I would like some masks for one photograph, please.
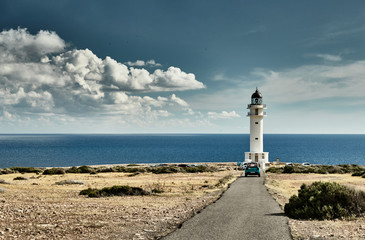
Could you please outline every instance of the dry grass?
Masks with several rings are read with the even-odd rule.
[[[0,230],[5,238],[32,239],[46,238],[57,239],[63,237],[67,239],[153,239],[164,235],[176,228],[183,221],[208,204],[217,199],[227,184],[236,178],[233,178],[223,186],[219,186],[220,182],[229,175],[239,176],[239,172],[234,171],[232,166],[230,170],[208,173],[193,173],[159,174],[143,173],[130,177],[130,173],[99,173],[95,175],[87,174],[45,175],[38,176],[32,173],[2,175],[3,180],[12,183],[6,186],[6,192],[0,194]],[[98,188],[109,187],[115,185],[128,185],[132,187],[140,187],[148,191],[159,188],[162,192],[149,196],[137,196],[98,198],[89,198],[79,195],[80,191],[87,188]],[[82,181],[83,185],[72,184],[60,185],[54,183],[63,181]],[[13,179],[20,176],[27,177],[28,181],[14,181]]]
[[[289,201],[290,196],[298,193],[298,190],[303,183],[308,184],[308,185],[315,181],[332,182],[336,182],[353,188],[357,190],[361,190],[365,191],[365,179],[360,177],[352,177],[351,174],[278,174],[266,173],[266,185],[269,191],[272,195],[282,207]],[[361,218],[352,221],[346,220],[322,221],[304,221],[289,219],[289,225],[294,239],[365,239],[365,218]]]

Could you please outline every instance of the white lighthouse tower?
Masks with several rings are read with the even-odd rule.
[[[267,114],[262,110],[266,109],[266,104],[263,104],[262,99],[262,95],[256,87],[256,91],[252,94],[251,99],[251,104],[246,108],[250,110],[247,115],[250,119],[250,152],[245,152],[245,162],[257,162],[262,169],[265,169],[265,164],[269,162],[268,152],[263,152],[263,119]]]

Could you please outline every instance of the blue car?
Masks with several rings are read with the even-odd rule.
[[[258,175],[256,176],[260,177],[260,168],[259,168],[257,163],[248,163],[246,168],[245,169],[245,177],[247,177],[249,175]]]

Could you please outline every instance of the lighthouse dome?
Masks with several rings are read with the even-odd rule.
[[[254,105],[261,105],[262,103],[262,95],[258,90],[256,87],[256,91],[252,94],[251,99],[251,104]]]
[[[262,98],[263,97],[261,93],[259,92],[257,88],[256,87],[256,91],[252,94],[251,98]]]

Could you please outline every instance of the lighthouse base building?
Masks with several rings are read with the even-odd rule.
[[[262,103],[262,94],[257,90],[252,94],[251,99],[251,104],[246,108],[250,110],[247,115],[250,119],[250,152],[245,152],[245,162],[255,162],[259,164],[260,168],[265,169],[265,165],[269,162],[269,152],[263,152],[263,119],[266,115],[266,112],[264,112],[264,108],[265,110],[267,105]]]

